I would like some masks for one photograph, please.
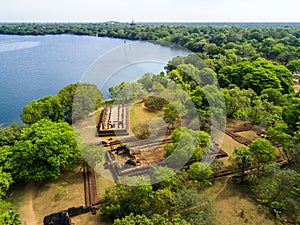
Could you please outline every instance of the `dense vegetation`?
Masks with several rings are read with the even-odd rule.
[[[172,169],[165,167],[151,167],[151,179],[140,178],[136,178],[129,181],[134,186],[127,186],[122,184],[118,184],[106,191],[100,211],[100,215],[112,222],[115,218],[114,224],[132,224],[131,221],[136,219],[135,224],[184,224],[188,225],[209,224],[213,224],[212,209],[210,199],[199,193],[206,184],[207,186],[207,180],[212,173],[207,176],[198,176],[198,182],[194,182],[190,178],[189,173],[183,171],[175,176]],[[163,176],[164,182],[155,183],[156,180],[161,180]],[[150,180],[155,184],[150,186]]]
[[[211,179],[222,166],[217,162],[210,165],[199,162],[211,146],[210,138],[211,118],[222,124],[224,117],[248,121],[264,127],[268,138],[257,138],[247,147],[236,148],[231,158],[233,168],[237,168],[241,175],[241,183],[256,201],[275,215],[278,220],[292,224],[300,224],[300,147],[300,95],[293,92],[293,73],[300,73],[300,28],[296,26],[247,26],[237,25],[225,26],[217,25],[141,24],[134,26],[118,24],[0,24],[0,34],[43,34],[63,34],[94,35],[135,40],[149,40],[170,42],[187,48],[196,53],[185,57],[176,57],[166,65],[166,73],[154,74],[147,73],[136,82],[122,83],[109,89],[111,97],[115,101],[127,102],[137,98],[144,98],[150,95],[146,103],[146,107],[164,111],[164,118],[172,132],[172,144],[165,145],[165,154],[172,166],[181,162],[185,167],[176,176],[171,168],[152,167],[150,179],[140,178],[130,181],[139,186],[126,186],[121,182],[108,190],[102,200],[100,215],[115,224],[214,224],[211,199],[203,195],[203,189],[214,184]],[[47,96],[39,100],[34,100],[23,108],[22,119],[26,126],[13,125],[0,129],[0,198],[4,197],[11,184],[31,180],[55,179],[64,171],[72,168],[79,156],[79,152],[73,131],[69,124],[84,117],[100,105],[103,96],[96,86],[88,84],[71,84],[60,91],[57,96]],[[11,220],[18,219],[8,203],[0,200],[0,224],[12,224]],[[278,154],[274,146],[280,145],[289,162],[283,169],[277,162]],[[147,123],[137,128],[138,133],[149,135]],[[245,171],[252,168],[251,172],[246,175]],[[178,120],[186,123],[179,126]],[[199,124],[194,121],[196,114]],[[90,146],[89,151],[95,150]]]
[[[70,124],[78,120],[83,118],[98,107],[103,98],[102,94],[96,85],[83,83],[79,83],[75,84],[71,84],[61,89],[56,96],[47,96],[40,99],[31,101],[30,103],[23,108],[23,112],[21,116],[23,123],[30,125],[38,121],[43,118],[49,119],[54,122],[62,121],[64,120]]]
[[[292,74],[284,66],[275,64],[263,58],[257,58],[252,61],[247,59],[243,61],[245,68],[238,63],[232,66],[241,69],[234,75],[238,76],[236,80],[240,81],[243,76],[250,76],[256,69],[261,74],[273,74],[271,78],[255,83],[251,79],[245,83],[249,85],[267,85],[259,89],[244,88],[241,83],[234,84],[230,83],[222,85],[222,90],[227,110],[226,117],[251,121],[254,124],[259,124],[265,127],[270,140],[259,138],[253,141],[248,147],[236,148],[232,157],[232,164],[241,170],[242,181],[257,198],[258,202],[266,207],[280,219],[294,221],[299,219],[298,212],[299,206],[298,199],[299,191],[298,187],[299,181],[298,168],[280,169],[276,161],[278,153],[273,145],[280,144],[291,163],[295,162],[299,154],[296,146],[298,142],[297,134],[299,129],[296,125],[291,123],[290,117],[295,118],[295,122],[299,122],[299,116],[292,117],[296,112],[298,94],[292,93]],[[165,145],[166,157],[171,166],[180,164],[188,166],[185,177],[185,188],[189,191],[196,189],[201,197],[201,189],[212,184],[207,179],[218,172],[214,165],[209,166],[199,162],[209,147],[210,136],[205,131],[209,132],[209,118],[214,113],[208,102],[208,98],[212,97],[216,102],[219,98],[218,91],[215,86],[217,79],[221,80],[221,69],[218,75],[212,70],[200,64],[195,63],[195,54],[187,57],[178,57],[172,60],[167,66],[168,74],[146,74],[135,83],[123,83],[111,88],[115,96],[126,101],[149,94],[155,96],[164,96],[168,101],[163,108],[165,121],[174,125],[176,120],[183,119],[188,122],[186,127],[177,127],[172,133],[172,144]],[[116,204],[122,204],[116,199],[117,188],[131,189],[121,185],[107,192],[103,202],[106,207],[100,209],[101,215],[109,219],[118,218],[123,220],[116,220],[117,224],[121,221],[127,223],[135,218],[144,222],[155,224],[153,220],[157,213],[153,212],[152,199],[143,200],[149,205],[143,210],[132,208],[115,208]],[[200,128],[193,127],[194,121],[189,121],[191,107],[188,108],[190,100],[195,104],[202,131],[196,131]],[[167,214],[182,218],[182,215],[171,210],[174,205],[169,205]],[[279,170],[281,174],[291,174],[292,182],[286,182],[283,175],[277,176]],[[250,176],[245,177],[244,171],[250,168],[257,168],[258,170],[252,172]],[[141,204],[134,204],[135,199],[126,199],[126,202],[131,202],[130,207]],[[125,87],[142,85],[141,89],[131,89]],[[232,72],[223,73],[222,78],[232,76]],[[249,72],[244,75],[241,70],[249,67]],[[163,205],[168,206],[169,200],[164,199]],[[145,197],[153,195],[152,192],[143,195]],[[185,217],[185,221],[191,224],[198,224],[191,222]],[[158,191],[164,190],[164,186],[159,186]],[[175,88],[174,84],[179,85],[181,89]],[[205,92],[208,88],[216,91]],[[126,95],[120,93],[126,89]],[[187,183],[192,181],[193,185],[189,186]],[[280,191],[281,195],[276,195],[276,191]],[[176,195],[176,188],[171,192]],[[184,97],[187,92],[190,98]],[[279,81],[273,83],[272,78]],[[260,186],[267,183],[271,185]],[[201,84],[195,84],[195,80]],[[176,149],[176,155],[172,154]],[[189,158],[188,162],[183,160]],[[148,218],[142,216],[147,214]],[[287,88],[282,88],[282,84]],[[289,113],[286,109],[291,109]],[[181,175],[176,175],[177,179]],[[108,209],[110,214],[106,214]],[[212,222],[212,217],[208,220]],[[153,187],[149,186],[150,191]]]
[[[78,145],[80,142],[80,138],[69,123],[75,122],[95,110],[102,98],[102,93],[95,85],[80,83],[69,85],[61,89],[57,96],[47,96],[38,100],[34,100],[24,107],[21,117],[23,121],[27,126],[13,124],[7,127],[0,127],[0,202],[0,224],[12,224],[17,225],[21,223],[18,214],[11,210],[12,206],[8,203],[2,200],[12,184],[19,182],[41,181],[58,179],[63,172],[74,169],[78,165],[78,161],[81,157]],[[84,145],[83,154],[90,152],[95,148]],[[103,156],[95,154],[93,161],[101,160]],[[78,97],[83,101],[77,101]]]
[[[163,108],[165,121],[173,127],[172,137],[172,144],[165,145],[165,156],[171,167],[178,164],[187,166],[187,168],[179,174],[175,175],[176,179],[183,175],[185,180],[185,191],[197,191],[200,197],[204,188],[213,184],[207,179],[218,173],[218,169],[223,166],[218,162],[210,165],[199,162],[210,146],[210,137],[208,133],[211,127],[209,117],[218,118],[223,115],[229,118],[240,119],[265,127],[268,138],[256,138],[248,147],[234,148],[234,153],[231,157],[232,166],[241,171],[241,181],[258,203],[264,206],[280,220],[295,223],[299,223],[299,167],[295,164],[298,160],[299,154],[298,146],[299,120],[298,108],[299,100],[299,94],[293,92],[293,74],[284,66],[261,57],[247,58],[231,66],[225,66],[217,73],[202,63],[198,63],[196,54],[185,57],[175,57],[166,67],[168,73],[154,74],[146,74],[136,82],[124,83],[110,89],[115,99],[126,101],[149,95],[158,99],[162,97],[166,100]],[[143,203],[133,203],[135,199],[126,199],[126,202],[132,202],[126,208],[114,207],[122,201],[120,196],[116,199],[117,188],[131,190],[131,188],[120,185],[108,191],[103,200],[106,207],[100,209],[101,215],[108,219],[116,218],[116,225],[122,222],[126,224],[135,219],[138,225],[144,223],[156,224],[157,212],[152,210],[157,198],[156,197],[153,204],[150,198],[142,202],[149,204],[144,210],[134,207]],[[203,224],[203,216],[195,223],[173,209],[174,205],[168,205],[171,200],[164,199],[160,206],[166,205],[169,210],[162,215],[169,215],[167,223],[172,224],[172,218],[183,219],[190,224]],[[277,162],[278,152],[274,146],[280,145],[290,164],[287,168],[281,168]],[[193,108],[191,102],[195,105],[201,131],[195,125]],[[211,98],[214,102],[225,101],[226,109],[222,108],[222,104],[216,104],[215,108],[210,105]],[[156,186],[151,185],[145,197],[154,195],[151,190]],[[184,120],[186,124],[176,127],[177,120]],[[245,171],[254,168],[250,175],[245,176]],[[155,191],[161,191],[165,189],[163,184]],[[176,188],[171,188],[171,193],[176,195]],[[216,87],[218,80],[222,89]],[[213,219],[209,216],[209,221],[213,224]],[[187,185],[190,181],[194,185]],[[133,192],[139,192],[135,188]]]

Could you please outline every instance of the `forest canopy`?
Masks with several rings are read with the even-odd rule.
[[[129,102],[137,98],[146,100],[145,107],[163,112],[163,119],[173,131],[170,135],[172,142],[164,146],[166,159],[176,151],[178,156],[169,159],[178,162],[187,155],[191,157],[183,163],[185,167],[176,174],[170,167],[150,167],[150,177],[133,180],[138,186],[126,186],[120,183],[108,189],[102,199],[99,213],[102,217],[114,224],[186,224],[214,224],[212,199],[203,192],[205,188],[214,185],[214,178],[223,166],[222,161],[217,160],[210,165],[201,161],[207,150],[213,148],[210,133],[213,120],[225,121],[226,118],[241,120],[246,123],[262,127],[266,131],[248,145],[233,149],[230,159],[231,167],[241,176],[244,193],[270,211],[281,223],[300,224],[300,188],[299,162],[300,154],[300,93],[295,93],[293,85],[300,70],[300,25],[264,24],[259,25],[243,24],[230,24],[225,26],[221,24],[140,24],[132,25],[121,23],[102,23],[86,24],[82,23],[64,24],[35,23],[21,24],[1,24],[0,34],[34,35],[61,34],[88,35],[135,40],[145,40],[163,44],[167,42],[187,48],[195,53],[184,57],[179,56],[171,60],[165,67],[166,71],[159,74],[146,73],[137,82],[121,82],[108,90],[113,101]],[[73,169],[80,157],[77,134],[70,125],[88,115],[103,104],[103,95],[96,85],[78,83],[65,86],[54,96],[46,96],[38,100],[33,100],[24,108],[21,117],[25,125],[13,124],[7,127],[0,127],[0,224],[19,224],[17,215],[12,209],[12,205],[3,200],[11,186],[17,182],[55,180],[65,171]],[[147,124],[142,124],[137,131],[149,137]],[[97,147],[86,145],[83,154],[97,151]],[[281,167],[277,159],[282,156],[287,159],[285,167]],[[172,102],[155,96],[156,92],[175,101]],[[104,157],[102,151],[94,161],[101,161]],[[187,126],[183,127],[178,125],[182,117]],[[199,124],[191,119],[196,113]],[[218,107],[213,108],[209,103],[213,101]],[[179,142],[181,136],[185,142]],[[282,151],[278,154],[278,145]],[[160,183],[154,182],[158,180],[164,180]]]

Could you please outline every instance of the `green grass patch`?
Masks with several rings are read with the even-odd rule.
[[[142,103],[143,102],[138,102],[128,109],[130,109],[130,125],[131,131],[136,124],[143,123],[147,123],[153,119],[157,117],[163,117],[163,112],[161,111],[155,111],[157,112],[146,110],[148,109],[143,108]]]

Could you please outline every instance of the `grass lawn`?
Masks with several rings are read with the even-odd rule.
[[[223,140],[220,147],[222,150],[228,154],[228,157],[220,159],[223,161],[225,167],[226,166],[232,165],[231,164],[229,161],[229,158],[233,153],[234,148],[241,147],[245,147],[245,145],[241,144],[233,139],[233,138],[228,135],[223,133]],[[216,136],[222,137],[221,133],[219,134],[217,133]],[[216,132],[223,132],[221,131],[214,131]],[[219,143],[220,141],[216,142]]]
[[[109,180],[102,176],[97,174],[97,181],[98,189],[98,193],[101,199],[104,196],[105,192],[106,189],[110,187],[115,185],[115,183],[113,181]]]
[[[214,185],[206,190],[205,191],[207,195],[214,195],[222,189],[224,190],[218,195],[214,201],[213,205],[215,210],[215,214],[216,224],[221,225],[272,225],[277,224],[275,220],[266,210],[261,207],[252,199],[246,195],[247,191],[242,189],[243,187],[239,185],[234,183],[234,181],[230,178],[225,186],[226,181],[226,177],[223,177],[214,181]],[[244,211],[244,216],[241,215],[242,210]]]
[[[251,141],[255,140],[256,138],[260,138],[259,137],[255,131],[251,130],[247,131],[237,132],[236,134],[241,136]]]
[[[138,102],[136,103],[130,107],[129,106],[130,114],[130,125],[131,131],[135,125],[139,123],[143,123],[148,122],[157,117],[161,117],[163,116],[163,112],[161,111],[154,112],[143,108],[142,103],[143,102]]]

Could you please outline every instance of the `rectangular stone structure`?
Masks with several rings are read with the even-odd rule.
[[[118,105],[108,106],[103,109],[101,113],[99,121],[97,127],[97,133],[99,137],[108,136],[123,135],[121,136],[129,135],[129,117],[128,108],[126,105],[122,104],[123,105]]]

